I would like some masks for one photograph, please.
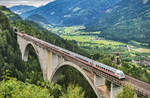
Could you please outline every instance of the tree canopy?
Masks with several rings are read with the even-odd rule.
[[[137,96],[135,90],[129,85],[125,86],[124,85],[122,92],[118,93],[119,94],[115,97],[118,98],[137,98]]]

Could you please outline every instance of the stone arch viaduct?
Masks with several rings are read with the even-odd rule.
[[[98,98],[115,98],[115,96],[118,92],[118,91],[122,90],[122,85],[126,85],[128,82],[132,80],[133,82],[138,81],[131,78],[130,78],[123,82],[116,79],[102,72],[97,71],[99,70],[94,70],[90,67],[77,60],[73,57],[71,57],[57,50],[57,47],[52,47],[55,46],[51,44],[26,34],[22,34],[18,32],[18,34],[16,31],[17,37],[17,41],[19,45],[20,50],[22,54],[22,58],[24,61],[28,61],[29,47],[29,45],[32,45],[37,55],[38,59],[40,63],[41,68],[43,75],[44,80],[55,81],[57,81],[57,77],[59,77],[59,73],[57,73],[57,70],[66,65],[71,66],[78,70],[85,78],[89,83],[93,89]],[[137,87],[139,88],[136,88],[139,95],[145,96],[149,96],[150,92],[146,90],[143,87],[142,90],[138,90],[141,89],[142,86]],[[106,90],[105,82],[106,79],[112,82],[111,85],[111,89],[109,93],[107,89]],[[148,88],[149,90],[150,86],[147,84],[149,88]],[[139,86],[137,85],[134,87]],[[130,83],[132,83],[131,81]]]

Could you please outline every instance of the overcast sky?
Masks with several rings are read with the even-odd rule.
[[[3,5],[9,7],[16,5],[32,5],[38,7],[42,5],[44,5],[50,2],[50,1],[54,1],[52,0],[0,0],[0,5]]]

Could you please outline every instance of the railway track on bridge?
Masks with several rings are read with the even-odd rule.
[[[126,77],[124,81],[123,80],[124,84],[129,84],[133,86],[131,87],[134,87],[137,91],[137,93],[140,93],[144,95],[145,96],[150,96],[150,84],[144,82],[136,79],[130,76],[126,75]]]

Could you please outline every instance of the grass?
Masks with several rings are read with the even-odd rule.
[[[56,27],[49,30],[53,30],[51,31],[56,32],[60,34],[71,35],[77,35],[90,34],[96,34],[94,35],[99,34],[102,33],[100,31],[94,32],[89,32],[79,31],[79,29],[83,29],[86,27],[82,26],[72,26],[70,27]]]
[[[98,44],[111,45],[126,45],[123,43],[114,41],[104,40],[95,40],[91,42]]]
[[[137,51],[135,52],[146,53],[150,53],[150,49],[142,48],[138,48],[133,50]]]
[[[83,36],[85,35],[80,36],[82,35],[78,36],[80,35],[68,36],[70,35],[62,35],[63,38],[69,40],[75,40],[79,42],[87,42],[97,44],[110,45],[127,45],[125,43],[117,42],[117,41],[103,40],[97,39],[97,37],[88,35]]]
[[[89,42],[95,39],[94,38],[93,36],[70,36],[64,35],[62,36],[64,39],[71,40],[75,40],[79,42]]]

